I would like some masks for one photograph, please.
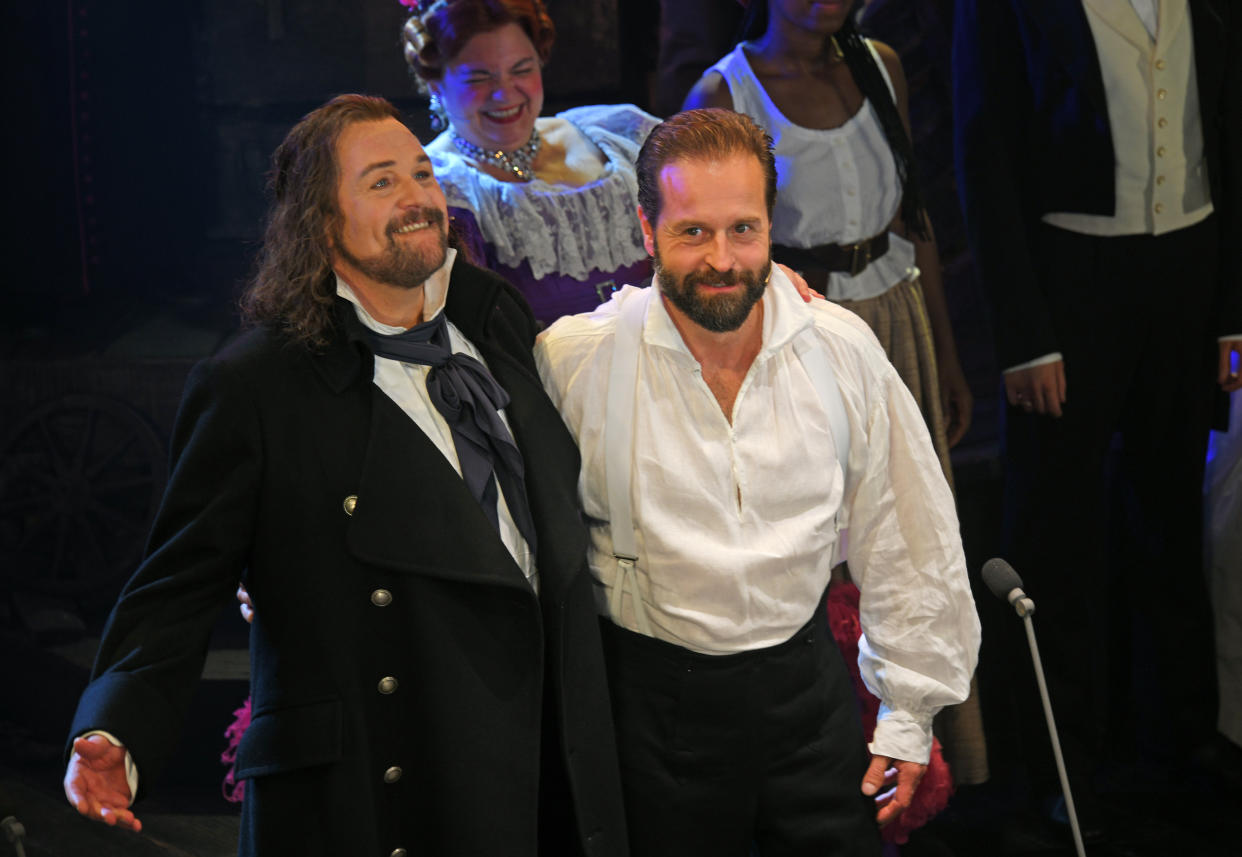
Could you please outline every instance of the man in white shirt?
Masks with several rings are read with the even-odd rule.
[[[784,273],[771,267],[769,226],[776,185],[770,139],[749,118],[718,109],[680,113],[652,131],[638,160],[640,220],[657,273],[651,290],[625,289],[595,313],[562,319],[539,338],[535,356],[547,388],[579,444],[583,462],[580,489],[591,532],[590,561],[601,603],[631,843],[637,856],[744,854],[754,842],[761,854],[878,854],[877,828],[906,807],[929,758],[932,715],[966,697],[980,639],[951,497],[917,407],[866,325],[828,302],[802,303]],[[844,556],[847,527],[849,568],[861,590],[860,671],[882,703],[869,760],[846,670],[828,634],[823,598],[836,559]],[[872,797],[895,780],[896,792],[876,808]]]
[[[242,302],[253,327],[191,373],[174,434],[172,473],[145,558],[113,610],[70,733],[64,791],[80,813],[108,824],[141,829],[132,808],[172,755],[217,615],[243,578],[256,609],[251,639],[252,719],[236,755],[236,776],[246,781],[239,848],[241,855],[590,855],[622,857],[628,853],[602,655],[575,489],[579,457],[539,382],[531,356],[535,322],[520,295],[499,277],[458,260],[446,244],[447,209],[428,157],[391,103],[347,94],[312,112],[293,128],[274,156],[273,201],[259,274]]]
[[[957,176],[972,252],[989,301],[1009,406],[1005,413],[1005,551],[1039,605],[1042,653],[1077,798],[1109,785],[1093,775],[1113,776],[1118,790],[1134,788],[1133,765],[1158,772],[1147,785],[1161,789],[1170,774],[1196,776],[1190,763],[1213,742],[1216,699],[1211,618],[1202,568],[1202,484],[1212,396],[1242,387],[1236,363],[1242,351],[1242,137],[1242,6],[1229,0],[957,0],[954,61]],[[1033,677],[1025,668],[999,671],[991,698],[998,701],[1010,680],[1019,702],[1013,714],[989,719],[1020,724],[1023,735],[1045,735]],[[1034,789],[1050,798],[1060,790],[1048,745],[1037,741],[1025,761],[1034,772]],[[1005,661],[1028,664],[1021,630],[1009,622],[1013,646]]]

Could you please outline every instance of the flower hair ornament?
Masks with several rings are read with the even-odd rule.
[[[405,25],[405,30],[416,53],[420,54],[432,39],[426,29],[424,22],[429,16],[447,4],[448,0],[399,0],[400,4],[410,9],[410,16]]]

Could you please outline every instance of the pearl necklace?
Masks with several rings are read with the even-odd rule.
[[[539,152],[543,141],[536,129],[532,127],[531,137],[523,146],[511,152],[500,150],[486,150],[466,140],[454,132],[452,140],[455,146],[463,155],[476,161],[489,164],[503,171],[511,173],[522,182],[531,182],[535,177],[532,164]]]

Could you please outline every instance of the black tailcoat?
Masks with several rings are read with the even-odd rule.
[[[1063,356],[1067,398],[1058,419],[1010,406],[1005,412],[1004,554],[1024,576],[1040,607],[1041,653],[1065,754],[1076,797],[1095,793],[1091,776],[1132,760],[1188,759],[1214,731],[1215,689],[1212,620],[1201,566],[1203,466],[1220,335],[1242,333],[1242,270],[1233,259],[1242,240],[1242,170],[1242,6],[1228,0],[1186,0],[1187,19],[1162,19],[1192,28],[1194,65],[1213,214],[1198,223],[1157,235],[1091,236],[1041,223],[1048,212],[1114,215],[1116,161],[1101,59],[1083,0],[956,0],[954,62],[957,174],[972,251],[992,308],[999,362],[1006,369],[1056,351]],[[1016,737],[1044,731],[1034,677],[1027,670],[1026,642],[1016,624],[998,625],[993,701],[1008,687],[1015,697],[1013,716],[993,719],[1018,723]],[[1049,754],[1032,743],[1025,760],[1036,797],[1055,794],[1060,788]],[[1160,58],[1148,69],[1154,90],[1151,119],[1159,129],[1160,103],[1189,97],[1187,81],[1162,86]],[[1162,148],[1151,152],[1155,177],[1178,164],[1161,167]],[[1115,14],[1134,15],[1128,0],[1109,0]]]
[[[317,354],[269,330],[253,330],[192,372],[174,433],[172,474],[144,562],[121,595],[105,633],[91,682],[79,706],[72,733],[101,728],[119,736],[134,756],[144,788],[164,765],[174,746],[218,610],[234,608],[233,590],[244,579],[258,612],[251,634],[253,720],[237,755],[237,775],[247,778],[241,854],[388,855],[396,849],[436,855],[536,855],[536,816],[577,818],[561,831],[541,831],[545,848],[560,835],[568,852],[622,856],[627,850],[607,692],[576,487],[580,461],[570,436],[542,388],[531,357],[534,321],[518,293],[494,275],[457,261],[445,309],[513,400],[505,411],[526,464],[526,482],[537,531],[540,592],[536,595],[458,474],[428,438],[372,381],[373,361],[352,308],[342,304],[337,336]]]
[[[1000,366],[1013,366],[1058,350],[1061,345],[1045,285],[1038,276],[1045,252],[1039,233],[1041,216],[1052,211],[1112,216],[1115,203],[1115,159],[1100,60],[1081,0],[957,0],[954,47],[954,99],[956,170],[971,250],[992,308]],[[1242,271],[1234,260],[1242,239],[1242,67],[1239,61],[1242,8],[1227,0],[1188,0],[1194,37],[1195,69],[1211,195],[1220,230],[1216,281],[1203,285],[1211,291],[1214,336],[1242,333]],[[1170,283],[1169,299],[1179,299],[1187,283]]]

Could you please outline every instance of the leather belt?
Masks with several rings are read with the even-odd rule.
[[[851,276],[857,276],[873,261],[883,256],[889,248],[889,232],[885,231],[871,238],[848,244],[826,244],[808,248],[797,248],[776,244],[772,249],[773,259],[799,271],[812,287],[822,291],[817,285],[826,283],[830,272],[847,273]]]

